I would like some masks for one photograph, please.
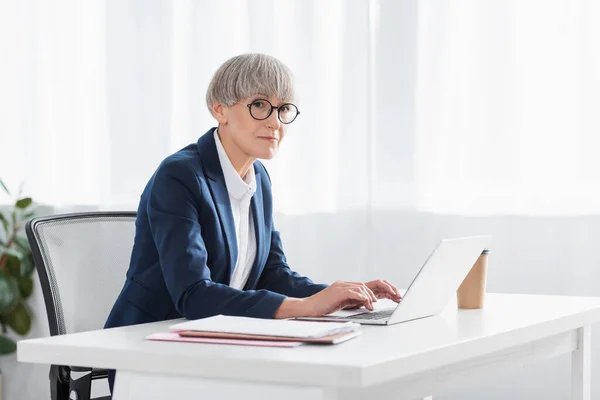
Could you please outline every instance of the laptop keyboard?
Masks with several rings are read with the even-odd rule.
[[[371,312],[367,312],[346,317],[344,318],[347,319],[352,319],[371,320],[388,319],[392,314],[395,310],[396,309],[388,309],[384,310]]]

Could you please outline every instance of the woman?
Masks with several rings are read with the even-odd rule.
[[[137,216],[135,241],[125,284],[106,322],[106,328],[178,318],[196,319],[220,314],[267,318],[287,318],[303,316],[320,316],[340,309],[364,306],[371,311],[378,297],[400,301],[397,289],[386,281],[380,280],[364,283],[338,281],[329,286],[316,284],[294,272],[287,265],[279,234],[273,227],[271,183],[265,167],[256,159],[269,159],[275,156],[289,126],[300,115],[295,104],[291,71],[276,58],[260,54],[246,54],[229,59],[216,71],[207,91],[207,105],[218,124],[193,144],[164,159],[142,193]]]

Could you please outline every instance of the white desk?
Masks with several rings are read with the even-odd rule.
[[[572,352],[572,400],[590,400],[590,324],[600,320],[600,298],[491,294],[484,310],[472,311],[457,310],[452,303],[438,316],[388,327],[366,326],[362,335],[343,344],[332,346],[307,345],[288,349],[145,341],[144,337],[152,332],[165,331],[172,321],[22,341],[18,343],[18,360],[24,362],[117,368],[114,400],[183,398],[256,399],[345,399],[365,398],[414,399],[445,391],[456,385],[468,385],[475,375]]]

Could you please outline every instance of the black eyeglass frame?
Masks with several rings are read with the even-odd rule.
[[[276,109],[278,118],[281,123],[286,124],[290,124],[295,121],[300,114],[300,112],[298,108],[295,104],[291,103],[283,103],[276,107],[271,104],[269,100],[265,99],[255,99],[250,103],[245,105],[249,110],[250,115],[256,120],[265,120],[269,118],[272,114],[274,109]],[[251,108],[254,103],[259,101],[265,102],[271,107],[266,117],[262,118],[258,118],[252,114]],[[288,122],[284,122],[281,118],[280,112],[280,108],[285,106],[290,105],[296,108],[296,116],[292,120]]]

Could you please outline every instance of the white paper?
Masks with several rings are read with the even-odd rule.
[[[360,325],[353,322],[322,322],[291,320],[284,320],[266,319],[218,315],[202,319],[187,321],[170,326],[169,328],[173,330],[187,330],[213,332],[221,332],[247,334],[290,337],[307,338],[317,338],[334,334],[358,330]]]

